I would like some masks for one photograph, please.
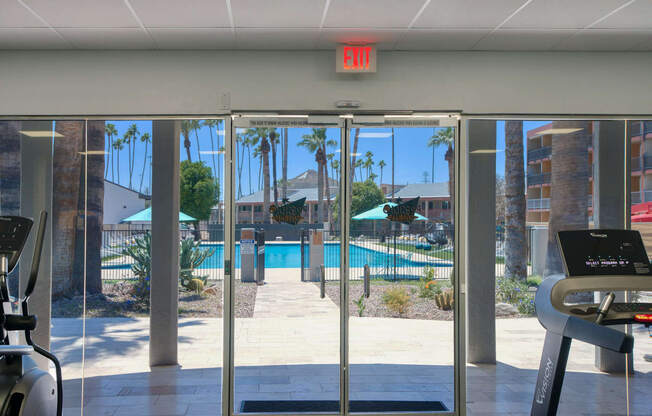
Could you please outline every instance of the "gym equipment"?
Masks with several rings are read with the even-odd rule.
[[[632,352],[634,340],[631,335],[605,326],[622,324],[645,323],[645,319],[652,321],[652,303],[614,303],[614,291],[652,291],[652,270],[639,232],[628,230],[580,230],[580,231],[560,231],[556,237],[565,268],[565,275],[553,275],[543,280],[535,296],[536,311],[539,321],[547,331],[531,411],[532,416],[556,415],[571,342],[575,339],[617,352],[627,354]],[[599,304],[573,304],[565,302],[567,295],[579,292],[599,292],[609,292]]]
[[[15,216],[0,216],[0,301],[3,305],[0,309],[0,392],[0,416],[61,416],[62,412],[63,389],[60,363],[54,355],[35,344],[30,336],[37,324],[37,316],[29,314],[29,299],[35,287],[37,278],[47,219],[47,215],[44,210],[40,216],[40,221],[35,243],[28,283],[23,297],[20,301],[20,313],[14,313],[9,287],[8,274],[15,268],[33,224],[32,219]],[[56,381],[48,372],[41,370],[30,356],[33,352],[43,356],[54,364],[56,372]],[[24,333],[25,345],[18,345],[18,330]],[[28,267],[25,261],[23,267]]]

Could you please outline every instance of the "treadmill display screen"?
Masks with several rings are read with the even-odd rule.
[[[558,241],[567,276],[614,275],[645,275],[652,274],[649,260],[639,232],[630,230],[578,230],[576,231],[559,231],[558,236]]]

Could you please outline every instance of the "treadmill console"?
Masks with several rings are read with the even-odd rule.
[[[648,257],[639,232],[632,230],[578,230],[574,231],[558,231],[558,241],[567,277],[588,276],[622,275],[651,275],[652,271]]]

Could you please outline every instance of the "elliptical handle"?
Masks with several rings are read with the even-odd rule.
[[[44,209],[40,214],[39,225],[34,248],[31,269],[27,287],[25,291],[25,299],[29,298],[35,287],[38,275],[39,268],[47,222],[47,213]]]

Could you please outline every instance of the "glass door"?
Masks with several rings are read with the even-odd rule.
[[[416,117],[390,116],[353,117],[348,126],[348,198],[351,207],[348,222],[349,249],[347,290],[348,326],[348,412],[398,413],[425,412],[453,413],[457,410],[460,379],[457,348],[462,346],[457,302],[460,294],[456,283],[456,233],[455,198],[457,135],[458,117],[449,115]]]
[[[228,305],[231,311],[230,361],[232,365],[226,398],[229,411],[236,413],[341,413],[341,376],[340,251],[342,243],[340,236],[341,202],[340,191],[343,120],[339,117],[242,117],[234,117],[231,138],[232,182],[231,197],[232,263]]]

